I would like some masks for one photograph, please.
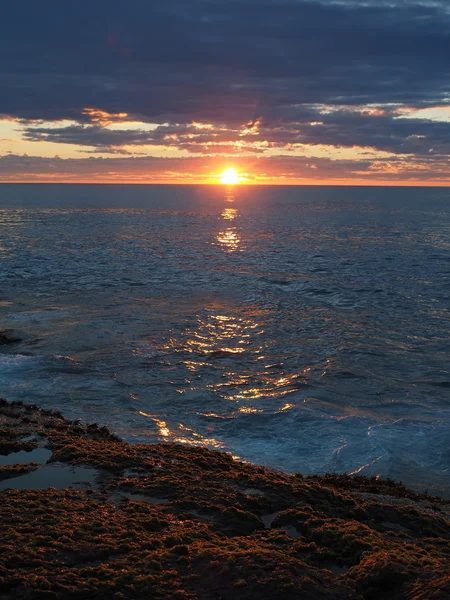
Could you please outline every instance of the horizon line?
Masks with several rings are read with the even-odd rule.
[[[242,182],[238,184],[223,184],[219,182],[127,182],[115,181],[116,182],[103,181],[0,181],[0,185],[96,185],[123,186],[127,185],[146,186],[203,186],[225,188],[268,187],[365,187],[370,188],[383,187],[428,188],[432,187],[443,188],[450,188],[450,182],[436,182],[420,183],[416,182],[412,183],[406,182],[376,182],[372,183],[362,182],[353,183],[349,182],[342,183],[338,182],[329,182],[323,183],[319,182],[309,183],[256,182],[250,183],[246,182]]]

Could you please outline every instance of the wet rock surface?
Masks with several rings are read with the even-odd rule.
[[[188,600],[312,599],[422,600],[450,598],[450,503],[442,499],[415,493],[394,481],[342,476],[302,477],[234,461],[229,454],[172,444],[130,446],[104,428],[65,420],[61,415],[22,404],[0,401],[0,454],[25,453],[44,447],[52,453],[45,465],[34,462],[0,467],[0,480],[4,489],[0,493],[0,599],[183,599]],[[31,472],[36,477],[52,470],[54,478],[61,469],[77,474],[89,469],[88,486],[74,480],[61,486],[53,478],[44,489],[15,489],[15,482]]]
[[[21,338],[17,336],[13,330],[7,329],[8,330],[4,330],[0,331],[0,345],[7,345],[21,342],[22,340]]]

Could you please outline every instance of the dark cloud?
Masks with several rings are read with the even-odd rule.
[[[123,152],[121,146],[167,145],[195,152],[231,152],[230,142],[266,140],[273,147],[283,149],[289,144],[329,144],[340,147],[365,146],[396,153],[449,155],[449,124],[420,120],[397,119],[395,113],[371,114],[339,109],[325,115],[317,109],[320,104],[337,107],[370,104],[398,104],[415,107],[450,103],[450,14],[447,0],[426,1],[402,0],[167,0],[163,2],[106,0],[67,2],[59,0],[5,2],[1,9],[2,33],[0,40],[0,114],[28,121],[25,138],[82,145],[94,151]],[[128,118],[162,125],[151,132],[133,129],[112,131],[88,107],[112,113],[128,113]],[[68,118],[78,124],[63,128],[37,127],[33,121],[55,121]],[[259,136],[242,135],[242,124],[259,121]],[[191,124],[197,120],[214,124],[212,131],[196,131]],[[260,152],[261,148],[249,147],[247,151]]]
[[[23,0],[2,5],[2,33],[0,45],[0,112],[20,117],[54,119],[80,116],[86,106],[98,107],[110,112],[125,111],[155,122],[187,122],[201,118],[224,124],[242,123],[262,114],[266,118],[305,103],[326,103],[401,102],[417,105],[445,100],[450,90],[448,51],[450,44],[450,18],[443,3],[423,4],[412,2],[373,3],[284,0],[167,0],[163,2],[104,0],[71,2]]]
[[[397,114],[378,112],[360,112],[341,109],[327,114],[317,115],[314,121],[299,123],[282,123],[261,129],[261,137],[270,141],[275,145],[283,147],[287,144],[317,144],[330,145],[338,147],[351,147],[355,146],[366,147],[398,154],[410,154],[425,155],[429,154],[446,155],[450,154],[450,122],[433,121],[419,118],[399,118]]]
[[[144,145],[154,143],[150,133],[139,130],[113,130],[100,126],[95,126],[74,125],[72,126],[56,128],[37,127],[29,127],[25,128],[23,137],[28,140],[33,141],[43,141],[78,145],[104,148],[127,145]]]
[[[172,147],[198,153],[207,152],[232,152],[237,151],[227,144],[234,143],[240,134],[240,130],[210,130],[200,129],[192,124],[175,124],[171,125],[160,125],[150,132],[137,129],[117,130],[109,129],[100,125],[76,125],[64,127],[28,127],[24,129],[23,137],[30,141],[43,141],[91,147],[105,151],[115,151],[124,146],[130,146],[137,147],[150,145]],[[210,143],[210,147],[205,145]],[[254,152],[259,152],[255,148]]]
[[[260,153],[267,147],[283,149],[298,145],[328,145],[344,148],[356,146],[367,147],[396,154],[437,155],[450,155],[450,122],[441,122],[415,118],[399,118],[395,111],[370,109],[360,111],[345,109],[324,112],[318,107],[303,111],[307,117],[300,121],[273,121],[266,123],[262,119],[253,124],[235,129],[223,129],[217,128],[203,129],[191,124],[160,125],[150,132],[137,129],[115,130],[99,125],[77,125],[65,127],[25,127],[24,138],[31,141],[45,141],[90,147],[99,150],[114,152],[124,146],[165,146],[196,153],[235,153],[241,151]],[[266,142],[268,146],[257,145]],[[238,141],[240,146],[234,145]]]

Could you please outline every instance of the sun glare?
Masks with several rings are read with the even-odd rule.
[[[233,185],[239,183],[239,176],[237,172],[234,168],[228,168],[221,174],[220,181],[222,184]]]

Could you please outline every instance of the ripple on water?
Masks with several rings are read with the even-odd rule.
[[[249,189],[221,198],[218,190],[157,188],[83,188],[83,195],[69,187],[64,191],[34,186],[16,189],[8,209],[6,191],[0,207],[2,296],[0,307],[2,326],[22,330],[33,343],[22,342],[20,354],[0,353],[0,384],[5,398],[36,402],[75,418],[105,423],[132,441],[176,441],[225,449],[242,458],[291,470],[364,472],[444,487],[450,482],[448,368],[450,225],[449,194],[434,198],[431,190],[291,189]]]

